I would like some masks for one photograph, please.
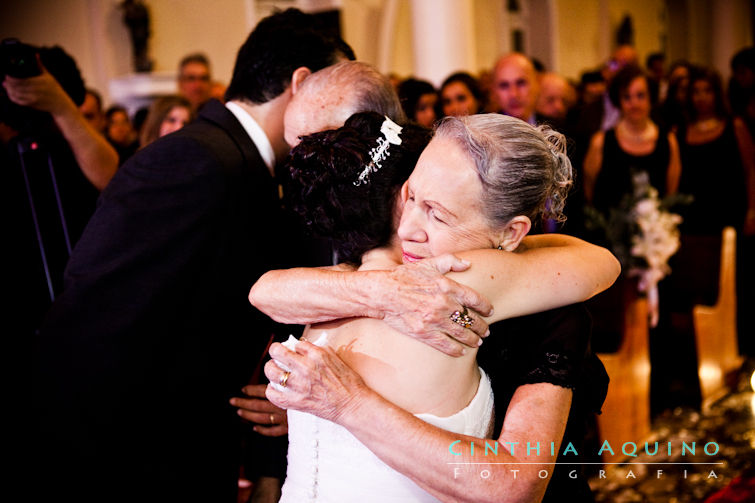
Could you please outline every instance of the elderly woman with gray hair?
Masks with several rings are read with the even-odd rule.
[[[435,342],[446,354],[396,330],[382,299],[374,297],[375,285],[393,274],[414,276],[419,289],[453,279],[487,297],[494,309],[482,313],[487,324],[581,301],[609,287],[619,273],[618,262],[608,251],[565,235],[526,237],[534,218],[559,215],[572,177],[561,134],[499,114],[444,119],[403,186],[395,167],[412,159],[403,153],[414,133],[381,119],[382,124],[349,122],[342,128],[305,137],[291,155],[292,174],[303,178],[304,205],[315,211],[311,223],[332,231],[347,226],[366,232],[347,216],[363,204],[389,204],[395,217],[385,219],[393,234],[360,255],[358,267],[331,269],[298,269],[268,272],[251,288],[250,302],[280,322],[319,322],[308,327],[301,341],[272,345],[265,372],[271,382],[266,394],[273,403],[289,410],[289,468],[282,501],[500,501],[539,501],[545,492],[552,466],[559,453],[572,402],[572,392],[583,380],[582,365],[589,350],[589,334],[565,332],[554,336],[537,323],[529,337],[535,357],[521,358],[527,365],[512,364],[522,375],[512,395],[499,397],[508,406],[494,418],[492,381],[476,362],[479,349]],[[463,305],[448,306],[449,333],[472,330],[481,318]],[[524,341],[509,341],[512,355]],[[340,152],[354,152],[352,159],[337,158]],[[489,441],[497,421],[498,439]],[[476,460],[489,464],[481,474]],[[338,222],[330,226],[329,214]]]

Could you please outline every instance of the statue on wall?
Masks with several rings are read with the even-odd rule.
[[[124,0],[120,6],[123,10],[123,20],[129,30],[132,43],[134,68],[135,72],[151,72],[154,63],[149,59],[148,52],[148,41],[150,34],[150,26],[149,12],[146,5],[140,0]]]
[[[627,13],[622,19],[622,20],[616,34],[616,41],[618,46],[625,45],[634,45],[634,30],[632,17]]]

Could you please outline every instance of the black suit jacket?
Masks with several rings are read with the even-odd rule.
[[[36,339],[35,390],[46,397],[46,403],[36,411],[38,436],[46,443],[40,457],[55,495],[74,495],[76,500],[187,501],[235,501],[238,470],[239,420],[228,400],[246,384],[272,330],[268,319],[246,301],[250,286],[266,270],[284,265],[286,247],[281,226],[277,185],[243,127],[220,102],[207,103],[196,122],[140,151],[120,169],[101,196],[97,210],[74,251],[66,271],[64,292],[55,302]]]

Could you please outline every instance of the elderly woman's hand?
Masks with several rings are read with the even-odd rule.
[[[370,392],[361,377],[345,364],[331,348],[322,348],[305,341],[299,341],[294,352],[278,343],[273,344],[270,349],[271,360],[265,365],[265,373],[272,384],[267,386],[266,396],[274,404],[282,408],[303,411],[337,423],[341,418],[357,405],[361,395]],[[292,370],[288,373],[281,368],[276,362]]]
[[[382,293],[383,299],[383,320],[394,329],[417,339],[451,356],[460,356],[464,351],[464,346],[477,348],[481,343],[481,338],[489,335],[488,325],[481,316],[489,316],[492,312],[492,306],[488,300],[475,291],[443,276],[450,271],[464,271],[470,265],[451,254],[447,254],[417,262],[399,266],[388,274],[389,283]],[[452,315],[458,311],[463,313],[466,308],[471,324],[466,327],[452,320]]]

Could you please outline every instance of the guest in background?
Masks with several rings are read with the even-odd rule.
[[[683,170],[678,191],[694,196],[692,203],[679,209],[679,213],[685,218],[680,227],[683,233],[719,235],[724,227],[732,226],[741,232],[744,227],[748,204],[748,197],[746,185],[746,173],[755,169],[755,152],[752,139],[743,120],[739,118],[731,118],[727,112],[721,78],[715,70],[707,68],[693,68],[689,80],[689,90],[686,103],[688,122],[682,125],[677,132]],[[717,167],[713,175],[710,170],[713,166]],[[755,195],[750,194],[750,200],[754,199]],[[755,224],[752,217],[750,225]]]
[[[438,107],[438,92],[429,82],[413,78],[408,78],[399,84],[398,89],[398,95],[403,109],[408,119],[430,129],[438,117],[437,111]]]
[[[442,110],[444,116],[458,116],[471,115],[479,113],[485,108],[485,97],[476,78],[465,72],[458,72],[447,77],[441,86],[440,91]]]
[[[158,138],[180,129],[193,120],[194,116],[191,106],[188,100],[181,96],[175,95],[160,97],[151,105],[144,124],[140,139],[140,147],[143,148]]]
[[[674,132],[685,120],[685,112],[689,83],[689,76],[691,64],[685,61],[681,60],[672,64],[669,71],[668,84],[665,99],[657,108],[653,113],[654,121],[666,130]]]
[[[107,109],[105,114],[106,122],[106,138],[117,152],[119,157],[119,165],[121,165],[138,150],[139,144],[136,132],[130,119],[127,110],[122,105],[113,105]]]
[[[539,85],[540,91],[536,103],[535,111],[540,122],[545,122],[549,124],[554,128],[563,131],[568,111],[574,106],[576,99],[576,92],[569,82],[562,76],[552,72],[541,74],[539,81]]]
[[[499,58],[495,68],[495,90],[501,113],[521,119],[533,125],[537,122],[535,116],[535,108],[539,90],[536,70],[531,60],[522,54],[518,53],[512,53]]]
[[[606,213],[620,202],[623,196],[632,190],[632,173],[639,171],[647,172],[650,182],[658,191],[661,196],[677,191],[681,168],[677,141],[673,134],[662,131],[650,118],[650,100],[647,77],[639,67],[627,66],[618,73],[610,84],[609,93],[614,106],[620,109],[620,118],[615,127],[604,132],[600,131],[593,136],[584,163],[584,188],[586,201],[599,210]]]
[[[212,88],[212,84],[209,59],[203,53],[194,53],[186,56],[182,59],[179,65],[178,80],[178,86],[179,94],[185,97],[191,104],[194,113],[211,98]]]
[[[737,230],[739,241],[744,237],[742,232],[747,212],[748,199],[745,166],[751,173],[755,168],[755,149],[744,121],[730,118],[726,109],[721,78],[713,69],[692,66],[686,103],[687,122],[681,124],[677,133],[683,168],[678,192],[694,196],[692,202],[674,209],[682,216],[680,250],[670,259],[671,275],[659,285],[662,298],[658,331],[660,336],[651,345],[651,359],[657,362],[652,373],[654,388],[651,402],[654,413],[681,405],[700,407],[699,387],[696,370],[695,332],[693,309],[696,304],[714,305],[718,296],[721,243],[721,234],[724,227],[731,226]],[[682,356],[680,365],[671,373],[659,364],[671,354]],[[749,259],[738,256],[737,271],[748,265]],[[740,337],[743,342],[750,338]]]
[[[606,131],[616,126],[620,116],[620,112],[610,96],[610,92],[604,92],[599,98],[580,108],[576,113],[569,129],[576,144],[575,155],[571,158],[577,170],[577,178],[581,173],[582,165],[593,135],[599,131]],[[602,76],[608,88],[614,78],[621,69],[629,65],[637,66],[638,59],[636,50],[632,46],[622,45],[615,49],[611,57],[601,69]]]
[[[102,104],[101,96],[95,89],[87,88],[85,93],[84,102],[79,106],[79,110],[95,131],[104,135],[106,120]]]
[[[583,73],[580,78],[579,101],[579,105],[587,105],[601,99],[607,90],[607,86],[603,75],[600,71],[594,70],[596,71],[588,71]]]
[[[651,103],[654,105],[660,102],[665,96],[667,85],[665,70],[665,55],[660,52],[655,52],[648,55],[645,62],[645,65],[648,76],[648,80],[651,99]]]

